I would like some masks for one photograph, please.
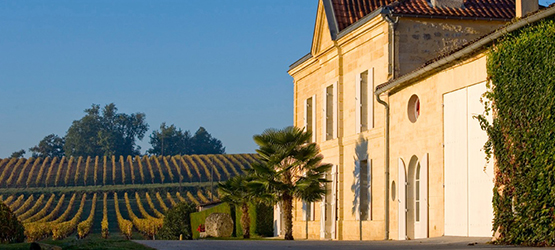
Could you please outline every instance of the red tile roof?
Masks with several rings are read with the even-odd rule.
[[[514,17],[515,5],[514,0],[464,0],[463,8],[436,7],[432,7],[430,0],[331,0],[333,7],[339,30],[340,31],[359,20],[373,11],[381,7],[390,8],[393,14],[419,16],[433,16],[462,18],[511,19]]]
[[[393,13],[399,14],[416,15],[428,15],[432,16],[455,17],[478,18],[512,19],[515,15],[515,4],[514,0],[464,0],[463,8],[432,7],[432,5],[426,0],[405,0],[393,7]]]
[[[332,0],[333,7],[336,18],[338,25],[340,31],[362,18],[373,11],[381,7],[386,6],[396,1],[394,0]]]

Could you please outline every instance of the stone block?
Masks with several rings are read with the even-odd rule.
[[[205,229],[207,236],[216,237],[230,237],[233,231],[234,223],[230,215],[223,213],[212,213],[206,218],[205,223]]]

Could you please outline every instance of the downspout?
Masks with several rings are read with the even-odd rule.
[[[389,137],[390,109],[388,103],[380,99],[380,95],[376,93],[376,98],[379,103],[384,106],[385,110],[385,166],[384,170],[385,180],[385,190],[384,188],[385,196],[385,226],[385,231],[384,240],[389,240],[389,226],[390,222],[389,213],[389,197],[390,167],[390,135]],[[389,52],[388,73],[391,79],[395,79],[395,32],[396,26],[399,20],[398,18],[392,19],[390,15],[389,9],[386,9],[387,13],[384,15],[384,19],[388,22],[389,26],[389,37],[388,35]]]
[[[380,99],[380,95],[376,93],[376,98],[378,102],[385,107],[385,197],[385,233],[384,240],[389,240],[389,170],[390,166],[389,157],[389,147],[390,143],[389,138],[389,121],[390,123],[389,115],[390,109],[388,103]]]

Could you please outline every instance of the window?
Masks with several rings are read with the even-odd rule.
[[[316,135],[315,130],[316,132],[315,119],[315,101],[316,97],[314,94],[313,96],[305,100],[304,107],[305,105],[304,112],[304,127],[306,131],[308,131],[312,132],[312,138],[311,142],[315,142],[316,140]]]
[[[418,222],[420,221],[420,164],[419,162],[416,169],[415,188],[415,221]]]
[[[357,75],[356,90],[356,121],[356,134],[370,129],[374,127],[373,120],[373,69],[371,69],[360,73],[362,74]]]
[[[324,141],[333,139],[337,138],[337,96],[338,98],[337,91],[337,83],[333,83],[335,84],[330,85],[324,89],[324,93],[325,99],[324,97],[323,116],[324,117],[323,124],[323,139]]]
[[[359,161],[360,168],[359,179],[360,189],[359,198],[360,220],[372,220],[372,205],[371,200],[372,196],[371,179],[371,161],[365,160]]]
[[[420,103],[419,99],[417,95],[412,95],[409,100],[407,110],[408,117],[411,122],[414,123],[416,122],[420,114]]]
[[[311,202],[303,201],[302,204],[303,217],[302,220],[309,221],[313,221],[315,220],[314,209],[314,202]]]

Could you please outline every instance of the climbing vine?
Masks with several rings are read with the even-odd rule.
[[[538,246],[555,246],[555,34],[555,21],[545,20],[509,34],[495,44],[489,52],[487,66],[490,82],[484,100],[486,111],[494,115],[491,123],[482,116],[478,117],[484,130],[488,133],[489,139],[484,148],[490,161],[492,157],[496,165],[494,195],[493,199],[494,213],[493,229],[498,235],[497,242]]]

